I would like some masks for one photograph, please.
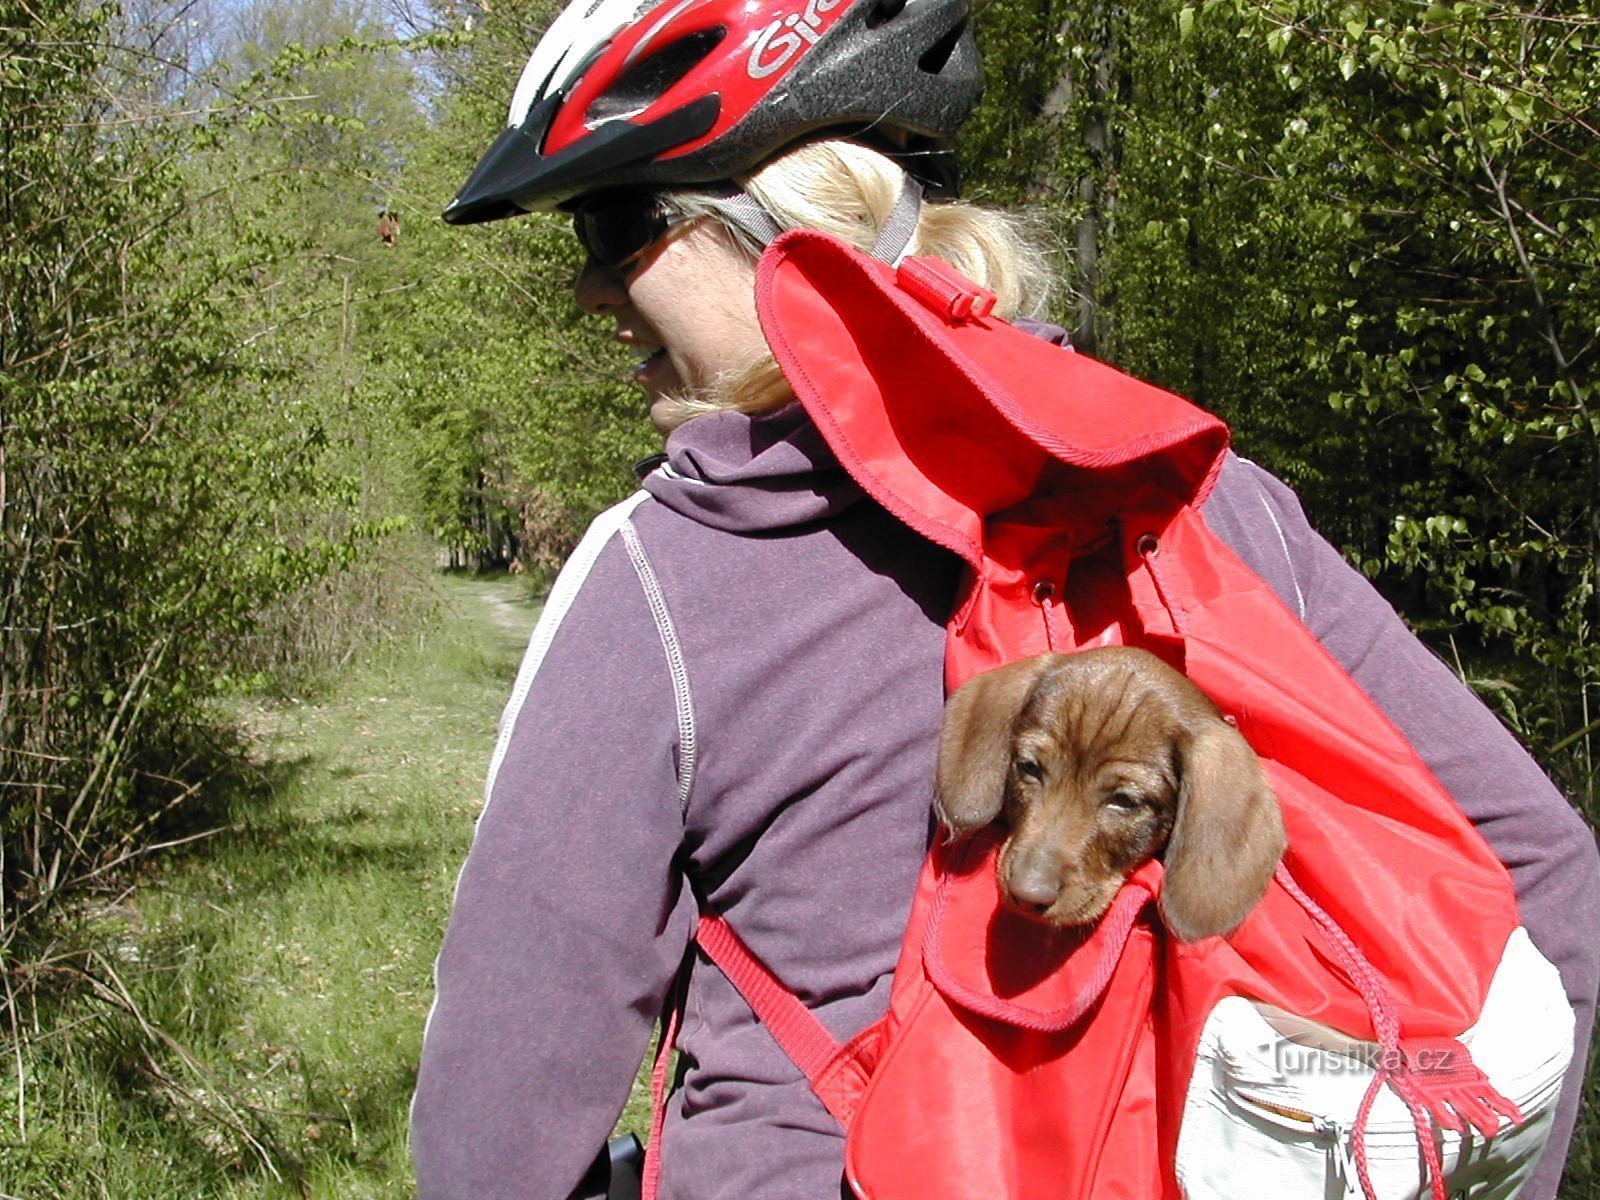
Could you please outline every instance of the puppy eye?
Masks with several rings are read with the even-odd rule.
[[[1018,759],[1015,763],[1015,769],[1020,776],[1035,782],[1041,781],[1043,776],[1043,770],[1039,763],[1032,760]]]
[[[1144,806],[1140,797],[1128,791],[1120,790],[1109,795],[1104,802],[1105,807],[1121,813],[1129,813],[1138,811]]]

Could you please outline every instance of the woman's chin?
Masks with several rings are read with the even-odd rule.
[[[656,393],[652,392],[650,396],[649,416],[652,424],[663,435],[669,434],[686,420],[688,416],[674,394]]]
[[[654,357],[647,360],[634,373],[633,382],[644,391],[652,424],[664,434],[681,422],[681,417],[676,417],[674,411],[677,406],[674,399],[680,389],[676,373],[664,357]]]

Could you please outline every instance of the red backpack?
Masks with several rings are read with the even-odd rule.
[[[1097,924],[1068,938],[1011,914],[999,902],[992,834],[934,847],[921,874],[886,1016],[842,1048],[714,913],[702,915],[699,943],[737,985],[847,1131],[846,1176],[861,1200],[1011,1200],[1343,1195],[1412,1196],[1476,1182],[1509,1197],[1537,1160],[1572,1044],[1572,1018],[1557,976],[1521,931],[1509,875],[1402,736],[1275,594],[1205,527],[1197,511],[1216,481],[1228,443],[1226,426],[1183,400],[989,317],[994,298],[936,260],[912,258],[892,269],[818,233],[790,232],[760,262],[757,311],[781,368],[843,465],[877,503],[969,564],[968,584],[948,631],[947,686],[1035,653],[1122,644],[1144,647],[1185,673],[1237,726],[1258,753],[1282,807],[1289,849],[1262,902],[1233,934],[1185,945],[1166,934],[1155,911],[1162,866],[1141,867]]]

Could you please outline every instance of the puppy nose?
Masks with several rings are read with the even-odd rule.
[[[1008,890],[1014,903],[1021,907],[1033,908],[1042,911],[1054,904],[1060,894],[1060,880],[1055,873],[1034,868],[1013,872]]]

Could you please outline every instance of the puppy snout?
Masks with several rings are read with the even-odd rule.
[[[1009,900],[1019,909],[1041,914],[1054,905],[1060,896],[1063,882],[1061,865],[1053,856],[1038,851],[1014,855],[1004,875],[1005,891]]]
[[[1050,908],[1058,898],[1060,889],[1058,882],[1053,882],[1041,875],[1032,875],[1013,881],[1010,891],[1011,898],[1020,908],[1036,910],[1042,912]]]

